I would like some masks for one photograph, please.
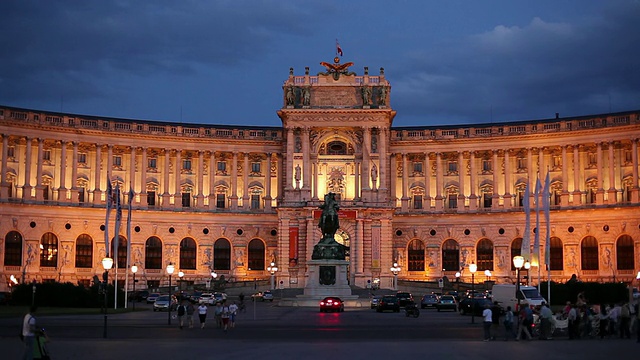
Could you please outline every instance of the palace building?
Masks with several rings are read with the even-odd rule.
[[[361,76],[351,71],[352,63],[341,64],[337,57],[316,75],[295,75],[292,68],[282,87],[281,127],[189,124],[70,114],[0,106],[1,165],[0,178],[0,290],[6,289],[12,275],[20,282],[58,281],[86,284],[103,272],[101,260],[106,254],[117,255],[118,279],[122,285],[128,265],[138,265],[138,288],[166,286],[169,282],[165,269],[169,262],[184,273],[183,282],[202,283],[210,282],[212,270],[232,281],[269,279],[271,262],[277,265],[276,279],[280,287],[305,287],[313,247],[322,237],[318,222],[325,193],[335,193],[340,205],[340,226],[335,239],[348,247],[348,282],[363,288],[374,282],[385,288],[394,287],[394,263],[400,280],[432,281],[461,272],[461,280],[471,282],[470,264],[477,264],[476,281],[483,281],[485,269],[497,283],[514,283],[517,275],[511,259],[520,254],[522,241],[540,236],[540,261],[531,268],[531,278],[535,284],[539,267],[543,281],[547,279],[547,262],[553,281],[566,281],[574,274],[584,281],[633,281],[640,266],[640,213],[638,147],[640,136],[640,110],[616,113],[487,124],[395,127],[390,84],[382,70],[371,76],[366,66]],[[113,245],[116,210],[106,222],[107,183],[121,190],[122,218],[117,249]],[[538,179],[544,184],[549,172],[550,221],[547,226],[542,210],[536,226],[536,197],[533,190]],[[531,188],[531,226],[527,228],[524,208],[527,183]],[[126,232],[129,201],[131,205],[131,231]],[[112,250],[105,252],[106,233]]]

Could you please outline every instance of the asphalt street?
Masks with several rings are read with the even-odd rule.
[[[348,308],[342,313],[320,313],[317,308],[279,307],[277,301],[273,303],[247,303],[247,312],[239,314],[235,328],[225,333],[214,325],[211,307],[205,328],[201,330],[196,315],[194,328],[179,329],[177,319],[172,319],[169,326],[167,312],[140,311],[123,314],[108,314],[107,339],[103,339],[104,319],[103,314],[64,316],[38,316],[39,326],[45,328],[51,339],[49,346],[54,359],[112,359],[121,357],[151,359],[163,358],[178,359],[255,359],[259,358],[290,359],[367,359],[389,357],[433,357],[437,359],[494,359],[506,356],[522,359],[600,359],[605,356],[629,356],[640,350],[640,345],[633,340],[608,339],[571,341],[561,336],[549,341],[504,341],[501,336],[497,341],[483,342],[481,318],[477,316],[473,325],[471,316],[462,316],[454,312],[440,312],[430,309],[423,309],[419,318],[407,318],[404,313],[380,312],[366,308]],[[0,359],[20,359],[22,344],[18,338],[21,316],[0,319],[0,344],[3,350]],[[139,303],[138,307],[152,307]]]

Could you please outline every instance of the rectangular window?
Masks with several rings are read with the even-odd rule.
[[[9,158],[14,158],[15,156],[15,147],[13,146],[9,146],[7,149],[7,153]]]
[[[78,200],[80,203],[84,203],[85,201],[85,188],[83,187],[79,187],[78,190]]]
[[[632,151],[628,150],[625,150],[624,153],[625,163],[627,163],[627,164],[632,162]]]
[[[416,173],[422,173],[423,171],[423,164],[420,162],[414,162],[413,165],[413,172]]]
[[[86,165],[87,163],[87,154],[85,153],[78,153],[78,164],[81,164]]]
[[[51,150],[44,150],[43,155],[43,160],[47,161],[51,161]]]
[[[517,168],[519,171],[523,171],[527,169],[527,163],[526,158],[520,157],[521,158],[517,158]]]
[[[184,159],[183,162],[183,170],[185,170],[190,171],[192,167],[191,168],[192,164],[191,159]]]
[[[92,268],[93,242],[88,242],[86,243],[76,243],[76,262],[75,266],[78,268]]]
[[[226,162],[224,161],[221,161],[217,162],[217,170],[220,172],[225,172],[226,170]]]
[[[148,169],[153,169],[154,171],[157,167],[157,158],[149,158],[148,161]]]
[[[156,192],[154,191],[147,191],[147,205],[152,207],[156,205]]]
[[[448,197],[448,208],[451,209],[456,209],[457,207],[457,194],[449,194]]]
[[[182,207],[190,207],[191,205],[191,193],[186,192],[181,194],[182,198]]]
[[[260,209],[260,195],[256,194],[255,195],[251,195],[251,205],[250,203],[251,209]]]
[[[413,198],[413,208],[416,209],[422,209],[423,207],[422,195],[414,195]]]
[[[483,207],[486,208],[491,208],[492,206],[492,193],[484,193],[483,196]]]
[[[45,185],[43,188],[43,199],[46,200],[44,201],[49,200],[50,196],[50,187],[49,185]]]
[[[216,194],[216,207],[222,209],[224,209],[226,204],[225,194]]]
[[[482,160],[482,171],[485,172],[491,172],[492,170],[492,161],[490,160]]]
[[[117,167],[121,167],[122,165],[122,157],[118,155],[119,156],[113,156],[113,165]]]
[[[261,173],[261,163],[257,162],[255,162],[251,164],[252,168],[251,172],[255,174],[257,174]]]
[[[596,166],[597,164],[597,157],[596,153],[588,153],[588,165],[591,166]]]
[[[451,161],[447,163],[449,164],[448,165],[449,173],[457,173],[458,169],[458,165],[456,161]]]
[[[558,169],[561,168],[562,163],[561,160],[561,156],[553,156],[553,167],[554,169]]]

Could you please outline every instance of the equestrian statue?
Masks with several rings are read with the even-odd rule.
[[[334,193],[327,193],[324,197],[324,204],[319,207],[322,211],[318,227],[322,230],[322,239],[314,247],[312,258],[313,260],[326,259],[345,260],[345,246],[339,243],[335,239],[335,233],[340,228],[339,221],[339,206]]]

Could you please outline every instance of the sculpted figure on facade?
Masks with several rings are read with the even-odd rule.
[[[309,106],[310,104],[310,91],[309,87],[305,87],[302,89],[303,95],[303,106]]]
[[[286,105],[289,106],[294,106],[295,102],[295,98],[294,87],[292,86],[288,86],[286,92]]]
[[[363,106],[369,106],[371,103],[371,88],[368,86],[363,86],[361,89],[362,96]]]
[[[387,88],[384,86],[380,86],[378,92],[378,105],[381,106],[385,106],[386,104],[387,92]]]

